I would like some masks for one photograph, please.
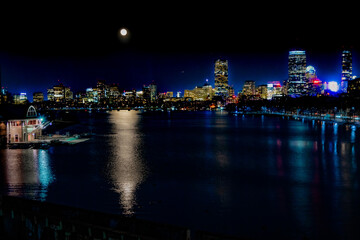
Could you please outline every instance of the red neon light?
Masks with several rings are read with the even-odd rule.
[[[314,80],[313,83],[315,84],[319,84],[320,82],[320,80]]]

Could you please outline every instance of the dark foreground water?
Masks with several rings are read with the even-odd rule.
[[[318,121],[298,121],[266,116],[230,116],[226,114],[209,112],[142,115],[134,111],[114,111],[107,114],[93,114],[89,117],[82,116],[82,123],[66,130],[72,132],[91,132],[96,134],[91,140],[76,145],[52,147],[48,150],[0,150],[0,183],[4,194],[42,200],[90,209],[121,214],[208,231],[258,239],[270,238],[299,239],[360,239],[360,193],[359,188],[360,130],[354,127]]]

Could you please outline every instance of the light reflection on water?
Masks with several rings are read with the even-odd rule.
[[[134,208],[136,205],[136,192],[139,186],[145,180],[145,168],[141,153],[142,149],[141,148],[142,142],[141,133],[139,133],[138,125],[140,117],[137,112],[131,111],[120,111],[116,112],[113,112],[110,117],[110,122],[113,126],[113,131],[116,133],[111,141],[112,149],[112,157],[109,161],[109,169],[114,191],[119,194],[119,202],[123,210],[123,214],[128,215],[132,215],[134,212]]]
[[[7,194],[45,200],[52,200],[66,196],[70,183],[77,188],[66,197],[73,201],[85,202],[98,210],[118,211],[119,205],[123,214],[166,223],[202,228],[207,231],[215,231],[258,239],[262,239],[284,233],[285,239],[304,237],[316,238],[327,237],[340,238],[341,233],[353,234],[359,226],[356,216],[360,216],[359,198],[359,174],[357,166],[360,159],[359,129],[338,123],[310,120],[297,121],[267,116],[256,117],[244,115],[234,117],[219,113],[185,113],[157,115],[140,115],[134,111],[113,111],[108,114],[84,120],[97,135],[88,142],[72,146],[55,148],[51,150],[0,150],[2,176]]]
[[[54,181],[55,177],[51,167],[49,154],[46,150],[28,149],[11,149],[7,150],[0,150],[4,152],[0,155],[3,156],[2,162],[3,170],[5,177],[5,182],[7,194],[11,196],[24,196],[33,199],[44,201],[47,196],[48,186]]]

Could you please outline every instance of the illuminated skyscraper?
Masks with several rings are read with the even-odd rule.
[[[156,101],[157,97],[157,86],[155,82],[153,82],[149,85],[150,91],[151,102],[152,102]]]
[[[14,94],[14,95],[13,98],[14,96],[13,102],[14,100],[14,104],[26,104],[27,100],[27,94],[25,93],[22,93],[18,94]]]
[[[280,97],[283,96],[283,88],[280,83],[279,81],[272,81],[267,84],[267,99],[270,100],[276,97]]]
[[[211,100],[214,94],[214,91],[211,85],[207,82],[202,86],[197,86],[192,90],[185,90],[184,92],[184,96],[185,98],[190,97],[194,100],[203,101],[207,100]]]
[[[288,64],[288,73],[287,90],[287,94],[290,96],[294,97],[298,97],[303,95],[307,93],[307,88],[306,75],[305,77],[306,71],[306,55],[305,51],[290,51],[289,53]]]
[[[147,104],[148,103],[155,102],[157,99],[157,86],[155,82],[152,82],[151,84],[147,86],[145,84],[143,87],[143,97]]]
[[[255,81],[251,81],[251,80],[249,81],[245,81],[244,85],[243,86],[242,94],[245,96],[251,96],[255,95],[256,90],[255,85]]]
[[[215,94],[216,96],[220,96],[224,98],[227,98],[229,95],[228,73],[228,61],[226,60],[222,60],[218,59],[215,63],[215,68],[214,72],[215,76]]]
[[[33,95],[33,102],[43,102],[44,100],[44,94],[41,92],[34,92]]]
[[[308,84],[307,91],[307,95],[312,96],[316,96],[320,94],[321,94],[322,88],[322,82],[321,80],[317,78],[316,71],[314,67],[309,65],[306,69],[306,80]]]
[[[47,90],[47,95],[48,101],[63,102],[69,101],[69,100],[73,99],[73,93],[70,89],[69,87],[66,87],[62,84],[61,84],[54,86],[54,87]]]
[[[306,67],[306,78],[311,80],[317,78],[316,73],[316,71],[314,67],[310,65]]]
[[[267,85],[259,85],[256,89],[256,96],[257,94],[260,98],[261,99],[267,99]]]
[[[346,93],[347,92],[348,84],[348,80],[349,82],[352,78],[352,55],[350,51],[346,50],[345,49],[342,53],[342,70],[341,87],[341,91]]]

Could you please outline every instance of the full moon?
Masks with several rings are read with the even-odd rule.
[[[121,36],[126,36],[128,32],[125,28],[122,28],[120,31]]]

